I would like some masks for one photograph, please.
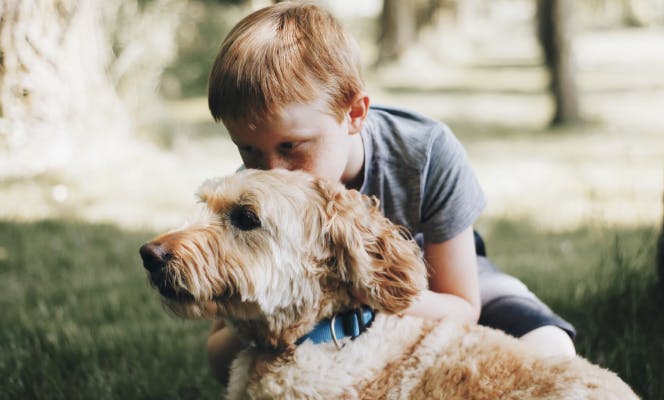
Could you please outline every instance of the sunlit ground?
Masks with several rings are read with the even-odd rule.
[[[469,63],[429,73],[415,67],[409,75],[395,71],[382,79],[378,98],[387,102],[406,105],[448,122],[465,144],[490,201],[487,216],[527,217],[546,228],[564,228],[590,222],[632,225],[660,221],[664,171],[664,51],[664,31],[629,31],[580,34],[577,45],[582,110],[588,122],[580,126],[550,130],[546,128],[552,105],[545,91],[547,74],[536,62],[536,43],[525,34],[521,38],[493,36],[492,42],[477,44],[479,49]],[[497,39],[511,44],[508,52],[493,42]]]
[[[661,220],[664,177],[664,45],[664,30],[626,30],[579,34],[577,44],[581,101],[587,124],[550,130],[546,126],[552,109],[546,90],[546,75],[538,61],[538,49],[532,37],[522,28],[516,31],[496,30],[455,45],[455,53],[414,49],[402,64],[378,70],[369,69],[366,75],[373,102],[407,107],[447,122],[466,146],[490,202],[485,216],[526,218],[542,229],[566,229],[589,223],[604,225],[653,225]],[[168,102],[159,125],[142,130],[141,139],[94,158],[95,162],[71,160],[64,171],[54,171],[29,180],[6,180],[1,182],[0,218],[31,220],[49,217],[72,217],[92,222],[109,221],[125,227],[167,228],[179,225],[194,207],[195,188],[207,177],[232,173],[241,163],[222,126],[212,124],[204,97]]]

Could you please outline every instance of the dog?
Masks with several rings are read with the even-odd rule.
[[[419,248],[406,231],[382,216],[376,200],[332,182],[319,179],[302,172],[245,170],[234,175],[205,181],[197,193],[202,206],[199,215],[183,227],[160,236],[139,249],[152,286],[158,290],[165,305],[177,315],[186,318],[221,319],[249,344],[234,360],[226,393],[228,399],[620,399],[637,399],[633,391],[616,375],[579,357],[572,358],[538,357],[516,339],[491,328],[451,321],[431,321],[400,315],[427,286],[427,271]]]

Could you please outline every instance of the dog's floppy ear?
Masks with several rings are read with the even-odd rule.
[[[325,216],[327,220],[324,226],[338,272],[342,281],[349,283],[356,292],[373,308],[392,313],[397,313],[405,310],[422,290],[426,289],[427,281],[427,274],[420,249],[403,228],[393,224],[382,215],[376,199],[365,196],[354,190],[346,190],[342,185],[317,179],[316,186],[326,203]]]

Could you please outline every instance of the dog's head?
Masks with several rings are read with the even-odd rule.
[[[152,285],[158,289],[166,303],[176,314],[191,318],[224,318],[236,326],[249,328],[270,345],[290,344],[313,327],[317,320],[364,303],[380,311],[397,313],[405,309],[426,286],[426,270],[418,247],[402,229],[392,224],[381,214],[376,201],[353,190],[346,190],[341,184],[320,180],[302,172],[247,170],[232,176],[206,181],[198,191],[203,208],[197,220],[179,229],[160,236],[143,246],[140,252]]]

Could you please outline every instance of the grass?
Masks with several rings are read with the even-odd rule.
[[[0,315],[0,399],[159,399],[214,398],[220,393],[208,374],[204,345],[209,323],[176,320],[166,313],[146,283],[137,250],[141,243],[150,237],[150,233],[125,231],[109,226],[50,220],[33,223],[0,222],[0,307],[3,311]]]
[[[617,373],[633,387],[635,391],[645,399],[664,399],[664,383],[661,379],[661,371],[664,366],[664,343],[660,340],[664,327],[664,316],[661,312],[664,302],[664,290],[657,280],[655,264],[655,247],[657,232],[651,227],[635,228],[584,227],[563,233],[539,233],[530,223],[502,220],[489,229],[490,256],[502,268],[520,278],[554,310],[574,324],[578,332],[575,342],[579,354]]]
[[[218,398],[221,388],[209,377],[204,348],[208,322],[181,321],[167,314],[146,282],[137,252],[141,243],[152,236],[151,232],[129,231],[112,226],[61,220],[47,220],[31,223],[0,221],[0,358],[0,399],[159,399]],[[658,338],[664,330],[663,295],[655,280],[654,261],[655,233],[652,228],[584,228],[562,233],[541,232],[525,221],[490,221],[483,227],[492,257],[498,265],[520,277],[554,309],[574,323],[579,331],[577,343],[579,353],[619,374],[645,399],[664,399],[664,385],[656,376],[664,366],[664,344]]]

